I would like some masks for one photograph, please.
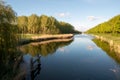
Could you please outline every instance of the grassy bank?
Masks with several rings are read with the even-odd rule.
[[[100,34],[102,33],[98,34],[98,33],[94,35],[96,35],[104,37],[110,40],[113,40],[113,42],[120,45],[120,34],[112,35],[114,34]]]
[[[31,39],[40,38],[44,38],[57,37],[62,37],[73,36],[73,34],[19,34],[17,35],[21,37],[21,39]]]
[[[40,34],[18,34],[19,37],[21,37],[21,39],[30,39],[35,36],[43,36]]]
[[[108,34],[93,34],[93,36],[94,36],[98,39],[102,41],[107,42],[110,46],[111,49],[115,51],[115,52],[120,54],[120,34],[116,35]]]

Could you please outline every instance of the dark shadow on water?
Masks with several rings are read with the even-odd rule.
[[[11,57],[7,59],[8,58],[4,59],[4,62],[1,62],[0,65],[0,80],[16,80],[22,80],[22,79],[20,76],[19,79],[18,78],[19,73],[20,69],[19,67],[21,62],[23,58],[24,57],[20,54],[19,54],[15,53],[17,54],[11,55]],[[10,54],[6,55],[9,56],[10,56]]]
[[[31,80],[35,80],[36,76],[40,74],[41,66],[40,57],[42,56],[38,55],[35,57],[37,57],[34,61],[32,57],[30,63],[31,68],[30,69],[31,76]]]

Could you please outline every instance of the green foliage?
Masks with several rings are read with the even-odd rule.
[[[15,59],[17,60],[18,55],[16,47],[18,39],[16,35],[17,31],[16,28],[17,30],[16,24],[15,26],[16,22],[16,14],[9,5],[7,5],[2,1],[0,1],[0,70],[1,68],[0,73],[0,79],[3,80],[13,80],[13,76],[16,74],[17,68],[16,71],[14,71]]]
[[[116,34],[120,33],[120,15],[118,15],[114,17],[108,21],[103,23],[99,24],[93,28],[87,31],[87,33],[109,33]]]
[[[15,23],[16,14],[15,13],[10,6],[6,5],[2,2],[0,2],[0,12],[3,12],[1,13],[0,14],[0,19],[1,17],[0,22],[0,53],[1,51],[0,56],[1,62],[5,62],[1,60],[4,60],[8,57],[7,54],[11,54],[15,53],[16,49],[17,40],[16,36],[16,32],[18,32],[14,29],[16,29],[16,26],[12,23]]]
[[[11,5],[4,5],[6,4],[2,1],[0,1],[0,23],[7,23],[5,22],[9,23],[13,23],[14,22],[16,17],[16,13],[14,12],[10,6]]]
[[[31,14],[33,15],[26,17],[28,16],[19,16],[18,19],[18,27],[20,31],[19,33],[23,33],[36,34],[52,34],[67,33],[79,33],[79,32],[74,30],[74,27],[70,24],[65,22],[61,22],[57,21],[54,17],[49,17],[45,15],[38,16],[34,14]]]
[[[74,33],[75,32],[74,28],[71,24],[63,22],[60,22],[60,27],[59,28],[62,34],[63,33]]]
[[[28,24],[28,18],[25,16],[20,16],[19,18],[18,16],[18,20],[19,24],[18,22],[19,32],[22,33],[27,32],[28,28],[27,26]]]
[[[41,33],[44,34],[56,34],[60,33],[59,28],[58,30],[57,25],[59,22],[53,17],[49,17],[45,15],[41,15],[43,16],[40,16],[40,21],[41,25],[40,23],[41,29]]]

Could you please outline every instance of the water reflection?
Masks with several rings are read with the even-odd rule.
[[[30,63],[31,68],[30,69],[31,76],[31,80],[33,80],[37,77],[36,76],[40,74],[41,67],[40,56],[40,55],[35,56],[38,58],[35,59],[31,58]]]
[[[21,49],[20,47],[21,51],[25,52],[23,53],[28,53],[32,55],[32,56],[36,56],[38,53],[42,56],[47,56],[48,54],[52,54],[59,48],[61,48],[70,44],[73,40],[74,39],[63,39],[59,40],[55,41],[57,40],[48,41],[50,42],[47,41],[46,43],[46,41],[41,43],[34,43],[22,46],[21,45]]]
[[[110,51],[108,44],[102,42],[94,39],[91,41],[92,38],[85,35],[78,35],[73,38],[75,38],[73,42],[72,38],[71,40],[63,40],[51,41],[36,43],[34,43],[26,45],[20,47],[20,50],[24,52],[24,56],[23,56],[16,54],[9,56],[12,58],[10,59],[4,59],[4,61],[6,61],[4,65],[3,66],[1,62],[0,65],[0,67],[1,71],[0,76],[5,79],[3,80],[120,80],[120,65],[117,63],[120,63],[120,59],[117,55]],[[10,79],[9,76],[13,76],[14,74],[14,77]],[[55,55],[49,56],[46,55],[53,54]],[[102,49],[98,48],[101,47]],[[16,56],[16,58],[13,57]],[[43,57],[45,56],[47,56],[47,57]],[[106,50],[106,55],[105,53]],[[18,64],[20,65],[15,65]],[[4,78],[3,76],[4,73]],[[1,78],[1,77],[0,78],[2,80]]]
[[[108,43],[100,41],[96,39],[93,39],[93,40],[96,44],[98,46],[104,51],[105,51],[107,55],[108,55],[112,58],[114,58],[112,59],[116,61],[115,62],[119,63],[117,64],[112,68],[108,69],[112,72],[113,72],[117,80],[120,80],[120,64],[119,66],[120,62],[120,54],[116,53],[112,50],[111,49],[110,45]]]
[[[22,60],[23,56],[20,54],[16,54],[18,53],[14,54],[7,54],[7,56],[5,56],[9,58],[3,58],[5,59],[1,60],[1,61],[5,60],[3,61],[5,62],[0,62],[0,80],[18,80],[17,77],[19,75],[20,67],[19,69],[20,63]],[[19,78],[20,80],[20,77]]]
[[[58,40],[53,40],[41,42],[33,43],[26,45],[21,46],[20,49],[23,53],[25,53],[24,57],[23,58],[23,62],[21,62],[21,67],[20,65],[21,69],[21,73],[23,71],[25,72],[24,77],[25,80],[35,80],[38,76],[39,74],[40,76],[41,66],[42,65],[40,60],[41,56],[47,56],[49,54],[53,54],[58,48],[63,49],[61,48],[68,45],[74,40],[72,39],[60,39],[62,40],[58,39],[60,40],[56,39]]]
[[[97,47],[94,45],[89,45],[88,44],[87,49],[91,51],[95,48]]]
[[[102,49],[111,57],[117,62],[120,64],[120,54],[116,53],[112,50],[111,49],[111,48],[108,43],[104,42],[99,41],[101,40],[94,39],[93,40],[96,44],[98,46]]]
[[[41,59],[40,61],[41,57],[39,54],[33,57],[29,55],[27,55],[23,56],[23,58],[19,67],[20,67],[19,75],[15,77],[15,80],[35,80],[38,74],[39,76],[41,69]]]

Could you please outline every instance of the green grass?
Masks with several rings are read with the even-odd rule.
[[[30,39],[34,36],[41,36],[41,34],[19,34],[17,35],[21,37],[21,39]]]
[[[73,36],[73,34],[19,34],[17,35],[21,38],[19,39],[29,39],[40,38],[38,37],[45,38],[55,37],[59,37],[63,36],[61,37],[69,36]]]
[[[108,39],[112,40],[116,43],[120,45],[120,34],[115,34],[117,35],[113,34],[115,35],[111,34],[100,34],[102,33],[98,34],[98,33],[94,35],[102,36]]]

